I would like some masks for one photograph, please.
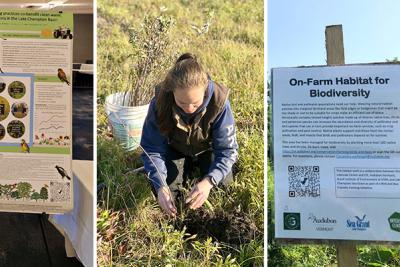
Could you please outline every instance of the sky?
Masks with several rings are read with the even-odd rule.
[[[267,24],[268,46],[268,69],[276,67],[290,67],[314,65],[326,65],[325,37],[325,27],[329,25],[343,24],[343,32],[345,60],[346,64],[381,62],[400,56],[400,0],[272,0],[268,0],[268,20]]]

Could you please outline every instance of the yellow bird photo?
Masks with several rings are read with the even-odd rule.
[[[21,152],[26,153],[30,153],[30,148],[29,146],[23,138],[21,141],[20,148],[21,146]]]

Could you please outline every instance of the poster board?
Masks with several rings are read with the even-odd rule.
[[[72,157],[72,79],[73,27],[73,13],[11,10],[0,10],[0,211],[47,213],[64,213],[72,209],[73,204]]]
[[[278,68],[272,70],[273,130],[275,190],[275,233],[277,238],[388,241],[400,241],[400,65],[363,65],[324,67]]]

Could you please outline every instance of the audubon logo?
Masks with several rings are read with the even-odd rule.
[[[283,213],[284,225],[284,230],[301,230],[301,224],[300,213]]]
[[[394,231],[400,232],[400,213],[398,212],[394,212],[388,219],[390,227],[390,228]]]
[[[359,231],[363,231],[370,227],[370,221],[368,220],[366,220],[366,215],[364,214],[362,218],[358,217],[359,216],[354,216],[356,220],[354,220],[348,219],[346,224],[347,228],[351,228],[353,230]]]
[[[308,219],[309,220],[316,224],[335,224],[337,223],[336,219],[333,219],[328,217],[324,217],[318,218],[312,213],[310,213]]]
[[[316,230],[319,231],[333,231],[334,227],[332,226],[334,225],[338,222],[336,221],[338,220],[327,217],[318,217],[316,216],[312,213],[310,213],[308,219],[310,221],[314,224],[316,225]]]

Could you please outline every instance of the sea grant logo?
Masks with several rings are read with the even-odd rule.
[[[301,224],[300,213],[283,213],[284,225],[284,230],[301,230]]]
[[[400,232],[400,213],[398,212],[394,212],[388,219],[390,227],[390,228],[394,231]]]
[[[362,218],[358,217],[359,216],[354,216],[356,220],[354,220],[348,219],[346,224],[347,228],[350,228],[351,230],[360,231],[364,231],[368,228],[370,228],[370,221],[368,220],[366,220],[366,215],[364,214]]]
[[[337,220],[332,218],[326,217],[318,217],[316,216],[312,213],[310,213],[308,219],[310,221],[314,224],[316,225],[316,231],[333,231],[334,227],[333,226],[337,224]]]

